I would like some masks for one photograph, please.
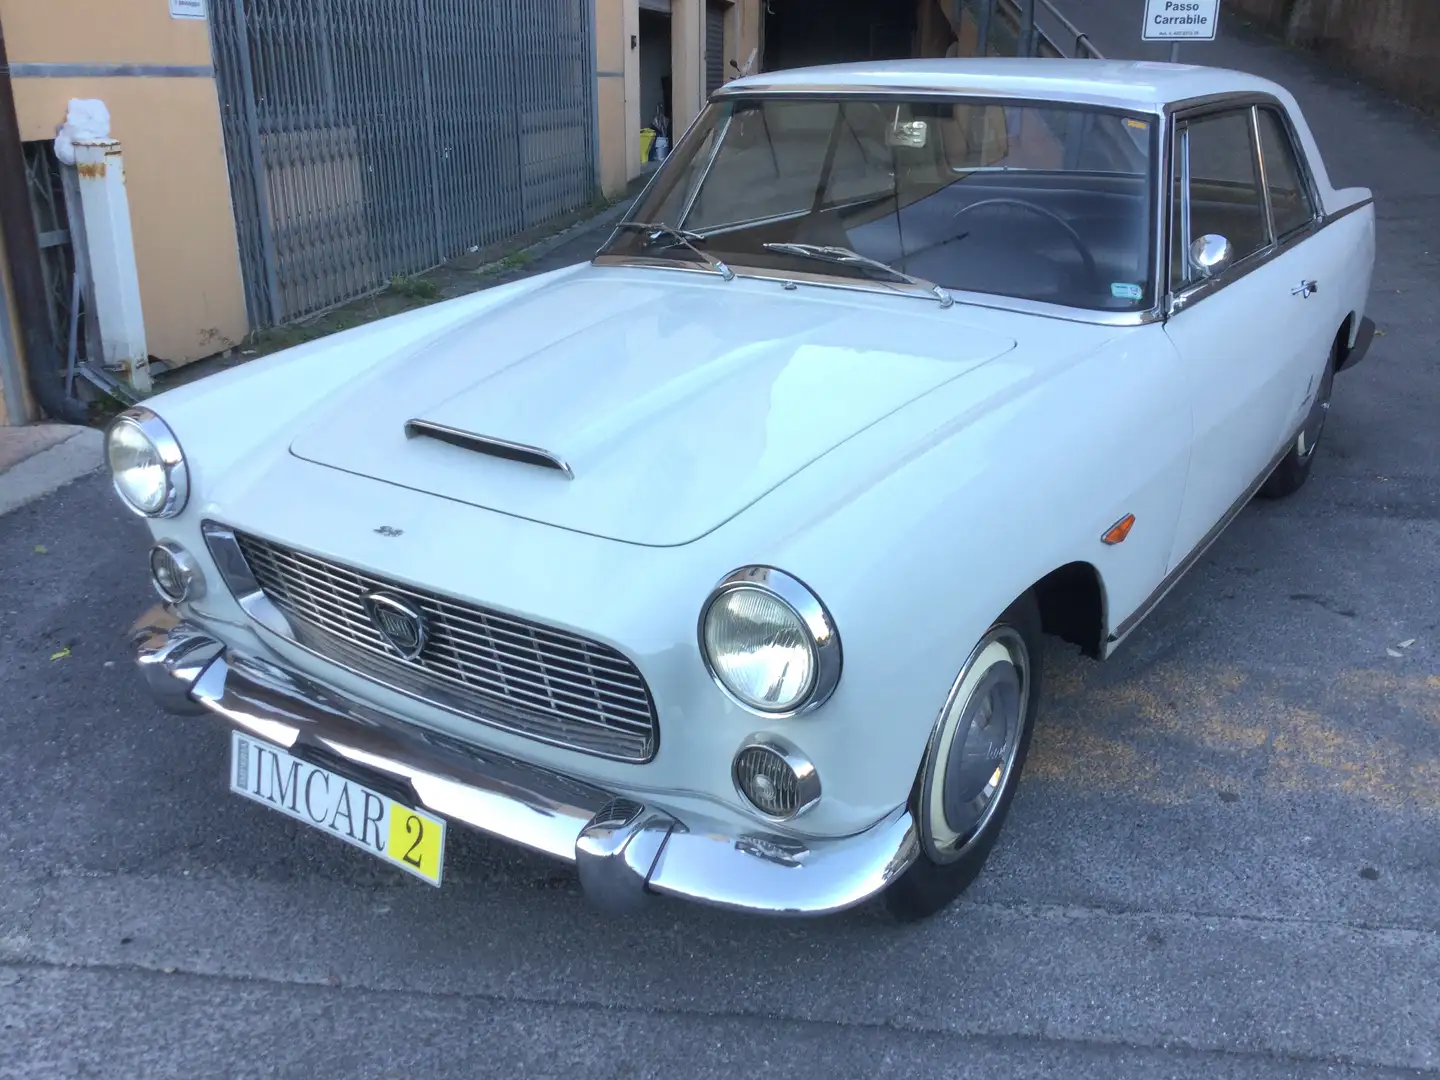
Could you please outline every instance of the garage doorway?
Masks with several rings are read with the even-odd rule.
[[[907,58],[915,55],[917,13],[915,0],[760,0],[764,15],[764,70],[775,70],[820,64]]]
[[[669,0],[642,0],[639,12],[638,58],[639,76],[639,126],[660,132],[672,129],[672,23]],[[656,162],[647,162],[653,168]]]

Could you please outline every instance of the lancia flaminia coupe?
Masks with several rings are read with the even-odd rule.
[[[1055,635],[1098,659],[1111,654],[1255,493],[1283,497],[1308,479],[1338,374],[1362,358],[1374,331],[1364,314],[1375,255],[1371,192],[1333,187],[1296,100],[1280,86],[1236,72],[1178,65],[1049,60],[931,60],[798,70],[739,79],[720,89],[593,260],[314,341],[159,396],[117,418],[106,439],[116,491],[153,532],[150,571],[163,602],[135,626],[140,669],[163,706],[228,725],[230,790],[441,885],[449,830],[465,826],[574,863],[586,894],[613,909],[658,893],[758,913],[822,914],[881,896],[900,919],[940,911],[981,872],[1016,791],[1042,697],[1042,634]]]

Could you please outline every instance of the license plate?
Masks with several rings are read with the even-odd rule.
[[[232,732],[230,790],[347,842],[437,887],[441,884],[445,842],[445,821],[412,809],[362,785],[238,732]]]

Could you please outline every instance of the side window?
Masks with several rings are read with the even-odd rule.
[[[1260,144],[1277,237],[1282,237],[1309,224],[1313,217],[1313,207],[1290,135],[1280,116],[1273,109],[1261,108],[1259,114]]]
[[[1182,254],[1194,240],[1211,233],[1229,239],[1235,263],[1268,247],[1270,239],[1249,108],[1199,117],[1187,123],[1190,185],[1189,190],[1190,225],[1189,236],[1180,237],[1181,229],[1174,232],[1184,245],[1174,261],[1188,264]]]

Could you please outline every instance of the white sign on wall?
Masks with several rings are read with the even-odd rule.
[[[1142,39],[1148,41],[1215,40],[1217,31],[1219,0],[1146,0],[1145,18]]]
[[[203,20],[207,17],[206,6],[206,0],[169,0],[170,16],[175,19],[194,19]]]

